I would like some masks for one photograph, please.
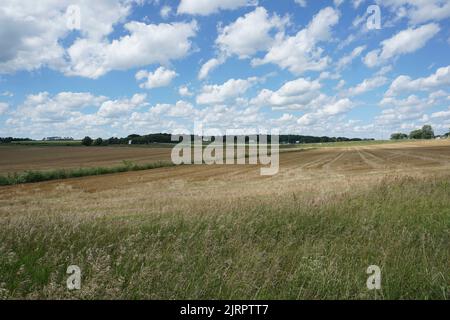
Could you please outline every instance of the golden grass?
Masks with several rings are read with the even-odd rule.
[[[448,299],[450,292],[448,266],[450,259],[450,196],[449,169],[450,155],[447,149],[435,144],[396,148],[378,146],[282,153],[280,173],[273,177],[261,177],[257,166],[185,166],[0,188],[0,298],[107,298],[153,299],[172,298],[206,299],[211,298],[240,299],[314,299],[331,298],[346,299],[383,298]],[[78,264],[83,272],[82,291],[68,292],[65,286],[67,265]],[[371,264],[380,265],[383,273],[382,291],[373,292],[366,289],[366,268]]]

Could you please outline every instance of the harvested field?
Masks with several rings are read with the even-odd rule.
[[[50,170],[54,169],[88,167],[114,166],[120,164],[125,160],[132,161],[138,163],[146,163],[158,161],[170,161],[171,148],[150,148],[128,147],[87,147],[53,146],[49,147],[41,146],[17,146],[0,146],[0,173],[21,172],[27,170]]]
[[[15,186],[0,187],[0,297],[13,298],[106,298],[273,299],[314,299],[329,298],[348,299],[449,298],[450,224],[450,145],[447,141],[327,148],[281,153],[280,174],[270,177],[259,176],[259,166],[241,165],[191,165]],[[66,267],[73,264],[79,265],[83,271],[83,289],[77,292],[68,292],[65,287]],[[382,291],[367,291],[365,269],[372,264],[380,265],[383,273]],[[126,154],[131,156],[133,152],[147,152],[143,157],[160,156],[159,151],[129,148]],[[91,155],[93,161],[120,161],[116,153],[108,159]],[[6,164],[0,167],[4,172],[10,170]],[[19,170],[29,165],[25,160]],[[106,152],[117,152],[102,148]]]

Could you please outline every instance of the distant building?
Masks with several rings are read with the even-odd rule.
[[[63,137],[56,136],[52,137],[49,137],[43,138],[43,141],[71,141],[75,140],[71,137]]]

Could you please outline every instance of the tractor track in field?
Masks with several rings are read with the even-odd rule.
[[[57,180],[25,185],[5,187],[0,188],[1,194],[7,196],[9,192],[43,192],[61,187],[65,187],[88,192],[100,192],[104,190],[133,188],[147,185],[153,190],[160,188],[167,188],[172,184],[186,184],[187,188],[203,181],[224,186],[233,185],[244,188],[254,188],[268,179],[282,183],[290,183],[319,180],[331,177],[386,174],[397,172],[418,172],[422,170],[447,170],[450,166],[450,146],[442,142],[441,146],[430,143],[419,145],[404,144],[400,145],[323,148],[318,148],[300,152],[280,152],[280,165],[279,174],[274,176],[260,176],[260,169],[269,165],[186,165],[148,170],[69,179],[65,180]],[[144,150],[138,149],[132,154],[133,150],[92,148],[87,155],[84,149],[76,149],[80,158],[84,157],[89,160],[97,158],[93,151],[106,152],[97,156],[100,161],[111,161],[117,159],[118,154],[133,156],[136,160],[147,156],[156,159],[167,156],[167,150]],[[44,155],[36,155],[29,159],[29,163],[34,165],[36,159],[48,157],[44,149],[39,149]],[[26,159],[22,158],[23,170],[27,169]],[[23,155],[23,150],[19,151],[16,156]],[[56,158],[61,159],[68,155],[64,154]],[[42,165],[46,167],[48,163],[43,160]],[[62,150],[67,153],[70,147]],[[4,169],[11,167],[9,162]],[[9,154],[10,159],[15,155]],[[54,153],[58,149],[52,149]]]

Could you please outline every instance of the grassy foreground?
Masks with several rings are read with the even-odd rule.
[[[235,299],[402,299],[448,299],[450,294],[450,180],[446,178],[398,178],[384,180],[369,190],[337,195],[322,201],[290,195],[271,205],[253,199],[251,203],[230,204],[229,210],[217,210],[186,216],[181,211],[163,215],[157,212],[139,215],[78,214],[74,212],[50,212],[39,215],[32,215],[25,212],[3,212],[0,216],[0,298],[37,298],[172,299],[177,298],[200,299],[214,298]],[[66,267],[74,263],[82,268],[82,289],[73,293],[66,290]],[[366,268],[374,263],[382,268],[382,291],[368,291],[366,287]]]

